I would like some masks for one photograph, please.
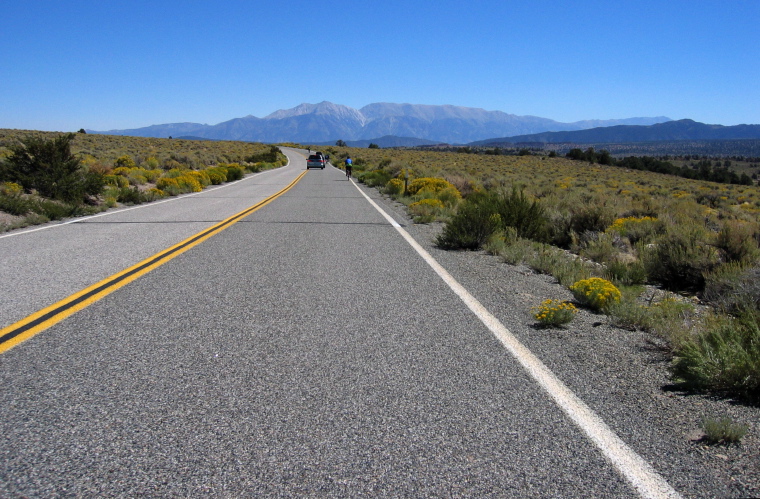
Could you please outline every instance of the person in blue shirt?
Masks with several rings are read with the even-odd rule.
[[[346,175],[349,180],[352,174],[352,160],[349,155],[349,157],[347,157],[345,161],[345,165]]]

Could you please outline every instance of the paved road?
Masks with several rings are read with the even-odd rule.
[[[622,497],[638,493],[397,231],[336,168],[310,171],[286,194],[217,235],[0,356],[0,496],[188,496],[317,495]],[[3,299],[0,315],[5,325],[141,260],[269,196],[297,177],[306,166],[303,157],[290,150],[291,166],[181,200],[0,240]]]

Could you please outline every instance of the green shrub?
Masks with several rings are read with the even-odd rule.
[[[499,256],[503,256],[508,250],[508,248],[516,243],[518,239],[516,233],[516,229],[512,228],[507,228],[505,229],[499,229],[490,235],[484,244],[483,249],[490,254]]]
[[[245,173],[244,169],[240,165],[236,163],[226,164],[226,181],[230,182],[242,179],[244,177]]]
[[[672,374],[675,380],[694,390],[716,392],[756,402],[760,401],[760,328],[757,315],[753,313],[745,313],[738,317],[724,316],[713,316],[707,321],[705,329],[683,344],[676,352],[676,357],[672,367]]]
[[[573,242],[575,235],[571,229],[571,213],[554,209],[551,213],[547,215],[547,235],[548,241],[552,244],[561,248],[569,248]]]
[[[614,304],[619,302],[622,296],[620,290],[610,282],[604,279],[596,277],[580,280],[569,287],[578,302],[591,308],[597,311],[606,311]]]
[[[386,184],[385,189],[385,193],[391,196],[401,196],[404,192],[404,182],[397,178],[389,180]]]
[[[637,260],[629,262],[619,261],[621,260],[613,259],[607,262],[604,273],[604,277],[616,283],[624,285],[636,285],[645,284],[647,280],[646,270],[641,261]]]
[[[440,247],[450,249],[479,249],[496,230],[511,227],[516,229],[518,237],[540,241],[545,239],[547,219],[537,201],[529,201],[521,191],[514,188],[510,194],[501,194],[490,192],[482,192],[474,193],[461,203],[457,212],[446,225],[437,242]]]
[[[518,191],[517,188],[513,188],[511,194],[497,195],[493,201],[497,208],[497,213],[501,216],[502,227],[514,227],[517,231],[519,237],[545,243],[547,239],[547,231],[548,219],[543,208],[539,204],[537,200],[529,201],[522,191]]]
[[[723,226],[716,238],[715,244],[721,251],[726,262],[737,262],[751,264],[757,260],[760,253],[755,235],[755,227],[748,224],[735,221],[728,221]]]
[[[614,212],[609,208],[601,204],[594,203],[581,205],[573,209],[570,220],[569,229],[577,234],[581,234],[588,231],[593,232],[602,232],[611,224],[614,218]]]
[[[104,175],[104,184],[109,186],[122,187],[129,187],[129,180],[124,176],[116,174],[112,174],[110,175]]]
[[[695,312],[693,304],[672,297],[667,297],[645,308],[647,314],[640,326],[644,329],[666,340],[672,349],[678,349],[684,342],[689,340],[695,321]]]
[[[581,259],[566,254],[557,248],[551,248],[555,251],[551,253],[539,253],[539,255],[546,255],[550,257],[542,259],[546,269],[542,271],[556,278],[559,283],[564,286],[569,286],[577,281],[589,278],[596,273],[595,269]],[[533,268],[537,268],[537,264],[530,260],[526,263]]]
[[[428,198],[410,204],[408,208],[411,214],[415,217],[415,221],[419,223],[427,223],[433,221],[438,214],[445,208],[444,204],[439,200],[434,198]]]
[[[614,260],[619,253],[619,249],[615,246],[613,237],[609,234],[598,232],[587,232],[585,240],[580,246],[578,250],[578,254],[585,258],[601,263],[606,263]]]
[[[535,247],[539,244],[529,240],[517,238],[514,243],[501,245],[499,256],[507,263],[513,265],[518,265],[527,261],[535,251]],[[489,237],[489,244],[491,244],[491,240]]]
[[[140,204],[145,202],[145,198],[137,187],[124,187],[119,189],[118,194],[117,201],[124,204]]]
[[[146,176],[142,175],[139,169],[135,169],[136,171],[131,172],[127,178],[130,185],[143,185],[148,182]]]
[[[152,156],[147,158],[146,158],[144,163],[145,165],[149,170],[150,171],[157,170],[160,165],[160,163],[157,158],[156,158]]]
[[[357,177],[358,181],[370,187],[383,186],[388,184],[391,179],[391,173],[383,169],[368,171],[360,173]],[[403,182],[402,184],[402,193],[403,191]]]
[[[719,419],[711,418],[706,418],[702,423],[702,428],[704,432],[703,441],[711,445],[719,445],[738,444],[748,431],[748,426],[743,424],[735,423],[728,417],[724,417]]]
[[[17,216],[22,216],[33,210],[32,209],[32,204],[30,201],[18,194],[13,195],[0,194],[0,211],[2,211]]]
[[[631,299],[624,295],[619,302],[613,304],[609,307],[607,312],[610,318],[611,324],[620,328],[634,330],[638,328],[646,330],[645,326],[648,322],[649,315],[647,307],[637,302],[635,298]]]
[[[12,145],[8,147],[11,153],[2,169],[3,180],[18,183],[28,191],[35,190],[42,196],[70,203],[82,203],[89,196],[99,195],[104,186],[102,173],[91,171],[81,165],[81,161],[71,153],[70,144],[75,134],[66,134],[49,141],[34,137],[23,139],[20,145]]]
[[[753,310],[760,311],[760,267],[749,267],[736,262],[721,265],[705,276],[706,281],[703,299],[723,312],[736,315],[744,310]]]
[[[251,163],[275,163],[279,161],[282,154],[277,146],[273,145],[269,147],[268,151],[256,154],[250,155],[245,158],[245,161]]]
[[[452,219],[444,226],[443,230],[436,240],[436,245],[443,249],[459,249],[476,250],[482,247],[492,234],[502,226],[500,215],[494,212],[489,206],[475,202],[464,202]]]
[[[84,208],[79,204],[69,204],[57,201],[46,199],[39,199],[32,202],[32,210],[36,213],[44,216],[50,220],[59,220],[83,215],[88,213],[88,210]]]
[[[650,280],[661,284],[671,291],[700,291],[704,289],[705,281],[704,275],[715,267],[718,263],[717,252],[714,247],[706,245],[703,231],[686,229],[686,231],[668,234],[656,243],[648,246],[639,245],[639,254]]]
[[[227,181],[227,169],[220,166],[210,167],[205,170],[210,180],[213,185],[218,185],[223,183]]]

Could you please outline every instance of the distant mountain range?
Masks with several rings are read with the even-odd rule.
[[[350,145],[374,142],[382,147],[405,146],[442,143],[465,144],[494,137],[509,137],[547,132],[576,131],[592,128],[625,125],[649,125],[671,121],[665,117],[581,121],[573,123],[563,123],[535,116],[519,116],[502,112],[446,105],[441,106],[383,103],[370,104],[359,109],[327,102],[316,104],[303,104],[291,109],[277,111],[263,118],[252,116],[237,118],[214,125],[191,123],[173,123],[126,130],[95,131],[86,130],[90,133],[151,137],[176,137],[189,136],[208,139],[249,141],[270,143],[291,142],[306,144],[333,143],[342,139]]]
[[[585,144],[678,141],[732,140],[745,139],[760,139],[760,125],[743,125],[729,126],[706,124],[687,119],[654,124],[649,126],[638,126],[624,125],[601,127],[577,131],[565,131],[547,132],[484,140],[475,142],[469,145],[483,146],[488,145],[504,145],[522,143],[541,143],[546,144],[569,143]]]

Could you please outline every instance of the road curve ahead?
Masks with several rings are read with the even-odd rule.
[[[623,497],[644,494],[579,427],[394,227],[338,169],[311,170],[285,194],[210,238],[0,355],[0,496],[187,496],[244,497],[258,495],[356,496],[360,495],[411,496]],[[197,232],[245,208],[236,203],[258,197],[259,180],[209,201],[193,206],[191,224]],[[139,228],[170,231],[174,221],[153,210],[135,210],[109,224],[110,238],[121,228],[142,241]],[[305,169],[304,157],[290,150],[291,165],[277,174],[291,181]],[[109,275],[136,262],[119,259],[92,274]],[[73,292],[70,285],[49,283],[63,294]],[[92,282],[92,276],[68,278],[71,283]],[[213,213],[229,203],[237,205],[223,215]],[[78,238],[96,229],[83,223]]]

